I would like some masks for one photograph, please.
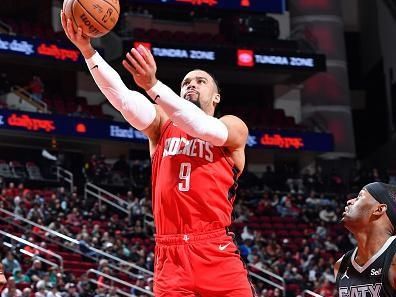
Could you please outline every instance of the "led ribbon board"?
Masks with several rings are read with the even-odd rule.
[[[202,7],[215,9],[232,10],[247,11],[251,12],[272,13],[284,13],[285,9],[285,0],[137,0],[134,2],[147,3],[151,3],[165,5],[175,5],[195,7]]]
[[[279,69],[308,70],[314,72],[326,71],[326,60],[324,55],[316,54],[307,54],[294,52],[290,53],[264,50],[260,50],[219,48],[184,46],[179,46],[138,41],[125,41],[124,44],[125,51],[129,51],[132,47],[136,47],[141,44],[151,51],[154,57],[159,60],[178,61],[197,63],[206,63],[221,66],[232,66],[240,68],[275,69]]]
[[[45,58],[58,61],[83,62],[83,58],[81,54],[77,49],[73,48],[69,45],[60,44],[53,41],[49,41],[38,39],[34,39],[25,37],[5,35],[0,34],[0,53],[4,53],[17,55],[22,56],[40,58]]]
[[[78,137],[124,141],[139,143],[144,143],[148,141],[146,136],[126,123],[94,119],[79,118],[59,115],[53,115],[15,111],[2,109],[0,112],[0,129],[4,129],[24,132],[29,133],[39,133],[47,135],[55,135],[67,137]],[[328,152],[333,151],[334,148],[332,135],[327,133],[293,132],[286,130],[266,130],[262,131],[251,131],[248,140],[247,147],[253,148],[274,149],[280,149],[294,151],[309,151]]]

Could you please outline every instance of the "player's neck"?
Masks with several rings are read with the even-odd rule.
[[[384,228],[370,228],[372,229],[361,231],[362,232],[353,233],[358,243],[358,248],[357,255],[355,260],[359,265],[363,265],[370,259],[382,248],[385,243],[391,236]]]

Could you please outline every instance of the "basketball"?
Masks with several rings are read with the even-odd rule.
[[[82,29],[84,34],[92,38],[97,38],[103,36],[112,30],[118,21],[120,10],[119,0],[64,0],[63,5],[63,10],[67,17],[71,19],[75,30],[79,25]]]

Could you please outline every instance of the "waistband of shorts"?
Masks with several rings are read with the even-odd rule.
[[[224,228],[220,228],[222,229],[217,229],[210,231],[202,232],[198,232],[182,234],[160,235],[155,235],[155,240],[157,244],[169,245],[180,244],[187,244],[191,243],[219,237],[228,234],[227,230]]]

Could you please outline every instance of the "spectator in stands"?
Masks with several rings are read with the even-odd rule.
[[[334,285],[329,282],[329,281],[325,279],[320,283],[320,287],[315,291],[319,292],[317,293],[324,297],[333,297],[334,295]]]
[[[36,75],[35,75],[29,83],[28,87],[28,91],[30,91],[32,95],[33,98],[40,101],[43,99],[44,87],[44,85],[40,77]]]
[[[68,236],[72,236],[71,232],[70,232],[64,224],[62,224],[62,219],[61,217],[57,217],[54,221],[49,224],[48,228],[54,231],[56,231],[60,233]],[[47,234],[47,236],[49,236],[51,237],[55,235]]]
[[[29,269],[26,274],[33,282],[37,282],[43,278],[45,273],[45,271],[43,270],[41,261],[36,259],[37,260],[34,260],[32,265]]]
[[[285,272],[284,272],[283,276],[286,282],[289,283],[301,283],[301,282],[303,279],[303,277],[299,272],[297,268],[298,267],[293,267],[291,263],[288,263],[286,266]]]
[[[35,222],[39,219],[41,219],[43,221],[45,221],[45,216],[42,209],[41,207],[40,209],[40,205],[35,203],[33,206],[34,207],[30,209],[27,215],[27,219]]]
[[[105,161],[106,159],[104,155],[101,155],[98,159],[98,160],[95,172],[95,177],[94,182],[100,184],[104,184],[108,183],[110,174],[110,171],[108,166]]]
[[[271,205],[271,201],[268,192],[264,192],[263,195],[262,199],[259,201],[256,210],[256,214],[261,215],[271,216],[275,214],[276,213],[276,209]]]
[[[48,270],[48,279],[49,283],[50,283],[55,286],[57,285],[57,274],[61,272],[59,268],[60,267],[54,266],[50,266],[50,268]]]
[[[253,232],[251,232],[250,228],[246,226],[243,229],[243,231],[241,235],[241,239],[244,241],[248,239],[253,240],[254,240],[255,236],[254,236]]]
[[[48,283],[47,286],[47,295],[44,297],[62,297],[62,295],[60,291],[58,290],[57,286],[51,283]]]
[[[104,276],[100,275],[98,278],[97,282],[97,286],[105,288],[107,284],[108,285],[111,285],[111,283],[109,279]],[[103,273],[108,275],[112,275],[112,271],[111,270],[108,266],[104,266],[102,270]]]
[[[65,286],[66,292],[64,292],[62,293],[62,297],[80,297],[80,294],[78,293],[76,285],[73,283],[67,283]]]
[[[290,216],[295,217],[299,215],[300,213],[300,209],[292,203],[293,197],[289,194],[288,196],[283,198],[281,204],[278,204],[276,208],[281,217],[286,217]]]
[[[327,236],[326,240],[324,242],[324,246],[326,251],[331,251],[338,252],[339,250],[338,246],[333,242],[333,240],[331,236]]]
[[[15,258],[13,253],[11,252],[13,251],[8,251],[5,258],[4,259],[3,258],[1,262],[3,266],[4,272],[8,274],[13,274],[15,270],[21,270],[21,266],[18,260],[16,259]]]
[[[83,296],[93,296],[94,294],[93,295],[94,290],[91,283],[88,278],[88,275],[85,273],[81,275],[77,284],[77,288],[80,295]]]
[[[33,290],[29,287],[27,287],[23,289],[22,293],[22,297],[31,297],[32,291]]]
[[[79,226],[81,223],[82,218],[78,209],[79,208],[73,208],[72,212],[67,215],[66,223],[69,225],[74,226]]]
[[[303,182],[301,178],[288,178],[286,182],[288,189],[291,193],[303,193],[304,189],[303,188]]]
[[[85,163],[84,168],[84,172],[87,180],[89,181],[93,181],[97,165],[97,156],[94,154],[93,154],[88,162]]]
[[[331,206],[327,206],[327,207],[321,210],[319,214],[320,219],[325,222],[328,223],[333,223],[338,221],[338,218],[334,210]]]
[[[2,291],[1,296],[2,297],[18,297],[22,296],[22,291],[16,288],[16,284],[14,279],[13,277],[9,277],[8,279],[6,288]]]
[[[248,220],[248,210],[246,206],[244,205],[239,201],[237,201],[234,207],[234,218],[235,216],[234,222],[238,223],[247,222]]]
[[[21,269],[14,269],[13,274],[14,279],[16,284],[23,283],[30,283],[30,279],[25,273],[24,275]]]
[[[94,297],[106,297],[106,292],[105,288],[101,287],[98,286],[96,290],[96,295],[95,293]]]
[[[126,160],[126,156],[124,155],[120,155],[118,160],[113,164],[112,170],[113,176],[113,180],[118,177],[122,182],[122,183],[126,185],[128,182],[128,181],[130,174],[130,168]]]
[[[56,194],[57,198],[59,198],[62,202],[62,200],[66,200],[68,195],[67,194],[65,189],[66,188],[62,186],[58,188]]]
[[[257,267],[258,271],[269,268],[264,264],[262,260],[258,254],[255,255],[251,255],[253,256],[251,259],[250,264],[252,264],[256,269]]]
[[[57,198],[55,193],[54,192],[51,196],[51,201],[49,205],[49,216],[53,218],[57,218],[58,217],[63,219],[65,214],[65,213],[69,211],[70,210],[65,207],[67,205],[63,204],[62,206],[60,199]]]
[[[128,207],[130,221],[132,222],[133,219],[139,218],[142,214],[142,208],[140,202],[139,197],[135,196],[134,195],[132,191],[128,191],[127,197],[128,201]]]
[[[36,284],[36,291],[34,296],[37,297],[46,297],[47,295],[46,284],[44,280],[39,280]]]
[[[137,279],[135,284],[137,287],[144,288],[144,279],[145,278],[141,277]],[[131,295],[134,296],[142,296],[142,293],[138,290],[134,288],[131,288]]]
[[[18,216],[24,217],[25,213],[24,206],[24,204],[20,196],[15,196],[14,201],[14,214]]]

